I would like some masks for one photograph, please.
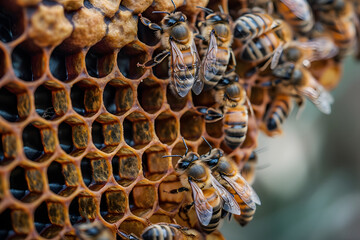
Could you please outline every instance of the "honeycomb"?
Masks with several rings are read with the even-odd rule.
[[[43,0],[0,0],[0,187],[0,239],[76,239],[74,225],[87,220],[98,220],[113,231],[115,237],[116,229],[139,236],[143,229],[151,223],[164,222],[174,223],[183,198],[169,194],[165,190],[177,188],[180,184],[174,174],[174,169],[177,159],[161,158],[165,154],[184,154],[183,136],[191,150],[202,154],[209,150],[202,137],[206,138],[214,147],[220,147],[242,167],[257,145],[258,126],[272,97],[269,89],[252,86],[257,82],[267,80],[267,75],[259,75],[254,66],[239,63],[239,74],[247,84],[247,89],[255,116],[250,117],[246,140],[242,147],[232,150],[225,145],[221,121],[207,124],[193,106],[212,106],[215,102],[213,89],[196,96],[191,94],[181,99],[170,90],[167,61],[149,70],[137,67],[136,63],[147,61],[161,51],[160,41],[153,32],[138,21],[138,13],[158,23],[162,16],[151,14],[152,10],[173,11],[171,1],[157,0]],[[194,25],[197,17],[202,12],[194,6],[201,6],[216,9],[219,3],[227,12],[228,6],[234,19],[238,9],[246,7],[245,1],[214,1],[175,0],[178,10],[187,14],[190,23]],[[341,65],[330,60],[313,65],[312,70],[321,83],[330,88],[335,87],[339,78],[330,76],[340,76]],[[215,232],[209,239],[223,239],[219,232]],[[235,41],[234,52],[239,52]]]

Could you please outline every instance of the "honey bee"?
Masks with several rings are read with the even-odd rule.
[[[219,183],[229,192],[234,195],[235,199],[240,206],[241,211],[241,215],[235,217],[238,219],[242,219],[241,225],[245,225],[247,223],[252,220],[254,214],[256,209],[256,204],[261,205],[260,199],[254,190],[251,186],[241,175],[236,164],[226,157],[221,149],[217,148],[212,148],[212,146],[204,139],[210,147],[210,152],[201,156],[201,161],[205,163],[211,170],[212,174]]]
[[[314,26],[314,17],[311,9],[309,3],[305,0],[280,0],[275,2],[277,11],[292,28],[297,32],[301,34],[305,34],[310,32]]]
[[[199,233],[195,230],[191,230],[183,227],[179,225],[166,223],[159,223],[157,224],[153,224],[146,228],[145,229],[141,235],[141,239],[144,240],[151,240],[155,239],[160,240],[195,240],[200,239],[200,237]],[[136,236],[132,234],[126,234],[120,231],[119,232],[120,236],[125,239],[134,240],[138,240],[140,239]]]
[[[220,12],[213,12],[211,9],[199,7],[209,14],[206,16],[205,21],[199,23],[201,32],[200,38],[203,39],[203,44],[205,47],[202,61],[200,74],[205,79],[205,88],[208,89],[213,88],[219,81],[226,72],[231,72],[235,70],[236,62],[234,54],[231,48],[233,38],[232,34],[232,30],[230,26],[230,16],[224,13],[220,6]]]
[[[335,1],[330,1],[323,3],[322,1],[318,1],[316,6],[318,10],[318,14],[320,21],[324,24],[326,29],[330,34],[335,43],[339,48],[339,58],[341,58],[350,52],[353,48],[356,42],[359,25],[353,6],[350,2],[346,1],[339,0]]]
[[[269,107],[266,111],[263,123],[264,124],[260,127],[264,130],[267,135],[272,136],[283,133],[282,132],[282,125],[284,121],[289,115],[291,111],[293,106],[292,101],[292,97],[287,94],[277,94],[274,99],[271,103]]]
[[[279,25],[271,30],[264,33],[258,37],[250,40],[243,46],[240,53],[240,57],[243,61],[250,62],[260,63],[260,70],[265,70],[270,63],[274,66],[273,62],[277,62],[282,50],[286,45],[292,38],[292,33],[287,24],[282,21],[278,20]]]
[[[99,220],[94,220],[96,221],[91,222],[87,218],[87,222],[75,225],[76,235],[82,240],[114,240],[115,238],[112,231],[101,223]]]
[[[137,64],[138,67],[151,68],[163,61],[166,57],[170,56],[170,70],[171,82],[179,96],[185,97],[191,88],[196,95],[200,94],[204,85],[203,80],[199,76],[200,61],[194,39],[194,35],[188,25],[186,16],[180,12],[175,12],[176,8],[175,3],[171,0],[174,6],[174,11],[170,13],[168,12],[155,11],[152,13],[163,13],[168,14],[161,21],[161,26],[151,22],[149,19],[145,18],[140,15],[140,19],[142,23],[150,28],[150,29],[161,32],[160,36],[162,45],[166,50],[160,53],[152,59],[142,64]]]
[[[326,114],[331,114],[331,105],[334,101],[334,100],[330,93],[324,89],[324,87],[319,83],[316,80],[309,71],[300,65],[289,62],[280,65],[276,67],[273,71],[273,75],[279,78],[281,85],[288,89],[282,90],[291,94],[295,91],[295,96],[305,97],[309,99],[320,111]]]
[[[189,191],[191,188],[193,203],[186,206],[185,210],[188,210],[193,204],[201,227],[205,233],[210,233],[216,230],[220,222],[222,210],[223,209],[231,213],[240,214],[240,208],[232,195],[211,175],[211,170],[201,161],[197,161],[201,158],[198,153],[188,151],[188,148],[183,138],[184,144],[186,148],[185,156],[177,155],[163,156],[166,157],[181,157],[176,166],[175,165],[175,170],[180,179],[183,187],[171,190],[170,193],[174,194],[185,191]]]
[[[252,11],[253,12],[246,13],[240,16],[235,22],[234,37],[246,43],[247,42],[252,39],[260,36],[264,33],[269,31],[277,27],[280,23],[275,20],[268,14],[260,12],[256,12]]]
[[[255,173],[257,162],[257,155],[254,150],[249,157],[248,161],[245,163],[241,171],[241,174],[247,182],[251,185],[254,183],[255,179]]]

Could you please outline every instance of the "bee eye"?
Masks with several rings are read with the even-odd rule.
[[[178,167],[182,169],[186,169],[189,165],[191,163],[187,162],[182,162],[178,164]]]
[[[216,158],[209,160],[207,163],[207,164],[209,167],[213,167],[217,165],[218,161],[218,158]]]
[[[185,17],[182,15],[179,20],[179,21],[184,22],[185,22]]]

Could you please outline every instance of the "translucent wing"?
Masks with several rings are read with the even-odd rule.
[[[206,199],[202,191],[197,185],[198,184],[191,182],[193,181],[189,181],[192,189],[193,197],[195,208],[196,213],[199,221],[200,221],[202,225],[207,226],[210,222],[212,217],[213,209]]]
[[[202,92],[204,85],[204,79],[200,77],[199,78],[200,66],[200,60],[195,43],[193,40],[190,50],[192,55],[195,59],[195,62],[194,67],[196,68],[195,71],[195,77],[194,75],[195,80],[192,89],[195,94],[198,95]]]
[[[279,0],[283,3],[299,18],[303,20],[306,20],[310,18],[311,10],[306,0]]]
[[[272,57],[270,68],[273,69],[275,69],[279,62],[281,56],[284,50],[283,45],[284,44],[280,44],[278,48],[276,48]]]
[[[226,210],[226,211],[236,215],[240,215],[241,213],[240,208],[238,204],[232,195],[215,179],[213,175],[211,175],[211,178],[212,184],[215,189],[219,194],[222,199],[223,199],[224,203],[223,209]]]
[[[209,81],[215,77],[218,72],[217,61],[217,54],[218,48],[215,35],[213,31],[210,34],[209,46],[205,55],[202,62],[202,74],[205,79]]]
[[[255,203],[252,199],[252,196],[253,192],[252,187],[248,184],[244,178],[240,176],[240,173],[238,176],[238,181],[235,182],[233,179],[226,176],[222,176],[231,186],[239,196],[250,208],[255,209],[256,209],[256,207]]]
[[[308,79],[308,84],[305,86],[298,89],[297,89],[300,93],[303,96],[307,97],[319,110],[325,114],[330,114],[331,112],[331,105],[334,101],[334,99],[330,93],[324,89],[324,87],[320,84],[311,76],[309,76]]]
[[[302,48],[307,49],[311,49],[311,55],[307,57],[306,61],[307,60],[311,62],[321,60],[328,59],[334,57],[338,52],[338,48],[330,38],[322,37],[320,38],[315,38],[314,40],[310,40],[305,42],[297,42],[296,45]]]
[[[188,93],[192,87],[195,79],[194,76],[188,68],[187,64],[185,63],[183,54],[179,48],[178,48],[177,44],[170,40],[171,50],[171,62],[172,60],[171,67],[171,77],[173,85],[174,85],[177,92],[181,97],[185,97]],[[192,63],[194,66],[194,61]]]

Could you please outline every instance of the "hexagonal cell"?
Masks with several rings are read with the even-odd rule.
[[[39,170],[35,169],[25,169],[21,167],[17,166],[16,168],[11,171],[9,182],[10,182],[10,191],[15,198],[22,201],[27,203],[36,201],[42,194],[44,189],[44,180],[42,174]]]
[[[178,134],[178,124],[176,119],[174,115],[170,112],[162,112],[155,120],[155,131],[157,136],[161,142],[169,145],[173,143],[176,139]]]
[[[141,106],[146,112],[153,113],[157,112],[162,106],[162,105],[164,101],[163,90],[160,84],[156,82],[153,80],[147,78],[142,81],[138,87],[138,100]]]
[[[196,140],[202,136],[203,128],[204,124],[204,120],[201,115],[200,115],[196,112],[192,111],[188,111],[182,115],[180,121],[180,128],[181,136],[188,140],[192,140],[192,141]]]
[[[116,154],[113,158],[112,161],[112,165],[113,175],[115,179],[119,184],[123,186],[127,186],[131,184],[138,176],[141,168],[141,162],[139,157],[134,151],[129,148],[125,147],[122,147]]]
[[[105,107],[109,113],[111,113],[115,115],[121,115],[128,111],[132,107],[134,100],[134,95],[133,90],[128,82],[122,80],[116,79],[114,79],[109,82],[108,83],[104,89],[103,96],[103,100]]]
[[[134,234],[139,237],[140,237],[141,234],[146,227],[146,225],[142,222],[133,218],[128,218],[120,224],[119,229],[121,231],[127,234]]]
[[[77,224],[81,222],[85,222],[86,219],[92,220],[96,218],[97,214],[96,211],[97,207],[97,203],[94,197],[85,192],[83,192],[79,194],[71,201],[69,208],[69,215],[70,223],[73,225]]]
[[[167,155],[166,150],[166,149],[159,145],[154,145],[150,147],[143,153],[142,158],[142,164],[144,176],[148,179],[152,181],[154,181],[158,180],[164,176],[167,172],[168,171],[170,166],[170,162],[169,158],[163,158],[163,156]]]
[[[156,213],[152,215],[149,219],[150,222],[154,224],[159,223],[173,223],[173,222],[170,216],[164,214],[158,213]]]
[[[206,128],[206,131],[209,136],[216,138],[221,138],[223,135],[223,121],[218,121],[211,123],[207,123],[205,124]]]
[[[198,151],[197,149],[198,154],[202,155],[208,153],[209,153],[210,149],[209,145],[204,141],[202,141],[202,142],[198,147]],[[215,147],[215,145],[212,141],[207,139],[207,140],[212,147]]]
[[[116,58],[115,52],[109,52],[107,53],[103,51],[98,51],[95,46],[90,48],[86,55],[85,59],[86,67],[88,74],[93,77],[100,78],[107,76],[113,70],[115,63],[115,56]]]
[[[110,153],[115,150],[118,145],[120,144],[121,138],[121,128],[117,118],[109,114],[102,114],[93,122],[92,129],[92,139],[95,146],[100,150],[107,153]]]
[[[67,112],[69,103],[67,97],[65,88],[61,85],[54,81],[47,81],[42,85],[38,87],[34,94],[35,102],[35,109],[38,114],[43,118],[47,120],[51,120],[56,119],[62,116]]]
[[[139,20],[138,23],[138,34],[137,36],[139,40],[149,46],[154,46],[159,42],[159,38],[157,38],[156,33],[155,31],[146,26]]]
[[[3,49],[1,47],[0,49],[0,80],[3,77],[6,72],[6,68],[7,69],[5,57],[6,57]]]
[[[39,121],[31,123],[24,128],[22,133],[23,147],[24,152],[27,158],[33,161],[42,162],[47,160],[51,157],[55,150],[56,144],[55,135],[51,127]]]
[[[24,31],[24,12],[22,8],[18,7],[14,7],[14,5],[7,2],[0,2],[0,41],[7,43],[12,41],[18,38]]]
[[[137,67],[137,63],[142,63],[146,61],[146,58],[147,54],[145,50],[141,49],[138,45],[132,43],[128,45],[127,45],[121,49],[119,53],[118,52],[117,61],[118,67],[123,76],[130,79],[136,79],[142,76],[146,71],[147,70],[141,67]]]
[[[78,172],[76,166],[72,163],[64,163],[62,164],[56,161],[53,161],[50,165],[47,170],[48,184],[51,191],[60,196],[67,197],[71,195],[77,188],[79,185],[79,179]]]
[[[152,128],[150,122],[150,121],[146,116],[139,112],[133,112],[124,119],[123,125],[124,137],[125,141],[128,145],[137,149],[143,148],[145,146],[152,140]]]
[[[6,165],[10,163],[16,158],[17,154],[17,139],[14,133],[8,130],[2,129],[0,129],[0,166],[2,166]]]
[[[24,87],[13,82],[3,86],[0,90],[0,115],[5,119],[10,122],[16,122],[25,120],[29,115],[31,110],[30,97],[28,92],[25,87]]]
[[[159,204],[162,209],[168,212],[172,212],[177,210],[181,205],[186,193],[185,192],[174,194],[168,193],[172,190],[182,187],[182,185],[176,175],[171,175],[162,181],[162,182],[159,186],[158,192],[159,194]]]
[[[65,209],[63,205],[59,203],[53,202],[42,202],[39,207],[35,210],[34,218],[34,222],[36,230],[42,237],[49,239],[53,238],[58,235],[64,226],[65,222]]]
[[[127,207],[127,197],[125,192],[120,189],[116,187],[113,187],[108,189],[103,193],[101,197],[100,212],[102,216],[106,221],[110,223],[114,223],[121,219],[124,215]]]
[[[188,100],[188,98],[186,97],[182,98],[175,92],[171,86],[171,84],[168,84],[166,92],[167,103],[170,105],[171,110],[175,111],[179,111],[183,109],[185,107]]]
[[[155,202],[157,198],[156,188],[152,185],[144,185],[140,183],[141,184],[138,184],[134,187],[129,195],[129,204],[131,212],[135,215],[139,217],[143,217],[145,218],[150,216],[147,216],[152,210],[154,206]]]
[[[70,81],[74,79],[81,73],[82,69],[82,61],[83,57],[81,52],[67,52],[64,48],[59,46],[52,51],[49,61],[49,67],[52,75],[56,78],[62,81]]]
[[[88,145],[88,137],[89,135],[88,130],[88,126],[80,118],[76,117],[68,117],[59,125],[58,130],[58,137],[60,145],[64,152],[73,156],[76,157],[80,155],[84,152]]]
[[[170,78],[169,71],[169,63],[170,59],[169,57],[165,59],[160,63],[154,67],[152,68],[153,72],[154,75],[159,79],[165,80]],[[164,50],[160,48],[159,48],[154,51],[153,56],[154,57],[156,56]]]
[[[73,85],[71,89],[71,96],[72,106],[75,111],[79,114],[86,117],[90,117],[94,115],[100,108],[101,104],[101,92],[99,87],[94,81],[88,80],[82,80]]]
[[[86,186],[90,189],[94,191],[97,191],[104,187],[108,180],[110,176],[110,167],[108,164],[108,160],[100,156],[93,156],[91,153],[81,160],[81,172],[82,176],[81,178]]]
[[[30,41],[26,41],[16,46],[11,55],[12,60],[12,64],[15,75],[19,78],[25,81],[34,81],[39,79],[44,74],[45,70],[45,66],[46,58],[43,49],[37,46]]]

